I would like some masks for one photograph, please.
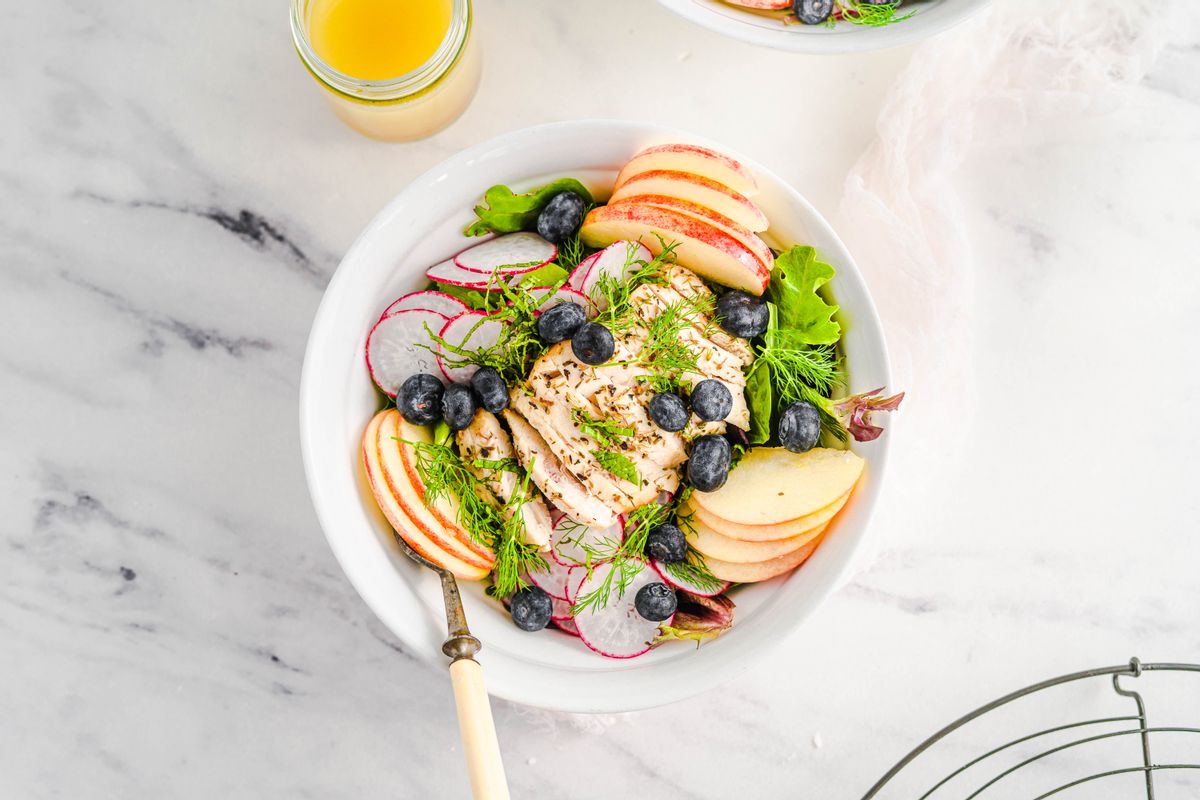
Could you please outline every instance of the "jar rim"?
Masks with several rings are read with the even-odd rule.
[[[292,0],[290,16],[290,25],[295,46],[300,57],[314,77],[333,91],[363,100],[396,100],[420,93],[441,78],[455,62],[466,42],[471,20],[471,0],[452,0],[452,13],[450,25],[438,49],[423,63],[409,72],[394,78],[374,80],[360,79],[337,70],[317,54],[309,39],[305,18],[307,7],[312,0]]]

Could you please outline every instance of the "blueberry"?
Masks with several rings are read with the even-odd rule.
[[[470,388],[464,384],[452,384],[445,389],[442,399],[442,416],[449,427],[453,430],[461,430],[469,426],[473,420],[477,410],[475,398]]]
[[[746,293],[738,291],[728,291],[716,301],[716,316],[721,327],[727,332],[735,336],[748,339],[762,334],[766,331],[769,321],[769,309],[764,303]]]
[[[715,379],[706,379],[696,384],[693,388],[691,394],[691,409],[701,419],[705,421],[719,421],[725,419],[732,410],[733,400],[731,392],[725,384]]]
[[[793,0],[793,10],[795,14],[802,23],[810,25],[820,24],[826,21],[832,12],[835,0]],[[871,0],[864,0],[864,2],[871,3]]]
[[[781,414],[779,424],[779,438],[782,445],[790,451],[798,453],[806,452],[816,446],[821,434],[821,423],[817,408],[811,403],[800,401],[788,406]]]
[[[681,431],[688,423],[688,411],[682,398],[673,393],[664,392],[654,395],[649,404],[649,414],[653,422],[661,429],[672,432]]]
[[[679,563],[685,559],[688,549],[688,544],[682,531],[675,524],[665,523],[655,527],[648,532],[645,550],[648,555],[658,561],[669,563]]]
[[[508,389],[499,373],[495,368],[488,366],[482,366],[475,372],[470,381],[472,387],[480,400],[480,404],[487,412],[498,413],[507,408],[509,401]]]
[[[553,344],[572,337],[586,322],[586,313],[580,305],[568,302],[563,302],[543,312],[538,318],[536,325],[538,336],[545,344]]]
[[[571,341],[574,354],[576,358],[586,364],[597,365],[607,362],[613,355],[615,351],[615,341],[611,332],[604,326],[598,323],[591,322],[582,326],[572,337]]]
[[[644,585],[637,593],[635,597],[635,608],[640,616],[650,621],[659,622],[669,619],[675,612],[678,604],[675,592],[663,582],[658,582]]]
[[[510,602],[512,619],[515,625],[523,630],[533,632],[545,628],[550,621],[552,613],[552,599],[542,588],[530,586],[514,594]]]
[[[536,228],[540,236],[554,244],[560,244],[579,230],[584,216],[586,205],[582,197],[572,191],[564,191],[554,196],[546,205],[538,215]]]
[[[406,420],[417,425],[427,425],[436,422],[440,416],[444,388],[441,380],[430,374],[415,374],[405,379],[400,388],[396,398],[397,407]]]
[[[731,463],[731,446],[723,436],[713,434],[699,437],[693,442],[690,456],[687,466],[687,477],[692,486],[699,491],[710,492],[719,489],[727,479]]]

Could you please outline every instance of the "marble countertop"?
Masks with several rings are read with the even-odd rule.
[[[1195,347],[1200,338],[1200,92],[1200,19],[1173,27],[1152,61],[1081,109],[1046,88],[1053,114],[989,106],[943,173],[965,259],[950,280],[916,287],[941,325],[916,325],[896,286],[906,276],[858,220],[845,176],[869,167],[884,102],[915,66],[935,67],[961,30],[919,47],[831,59],[761,51],[690,26],[647,0],[584,4],[534,0],[479,0],[486,63],[483,89],[466,115],[441,135],[406,147],[373,143],[348,132],[328,111],[290,48],[285,2],[98,3],[52,0],[9,9],[0,40],[0,319],[0,791],[0,797],[345,798],[467,796],[447,676],[409,656],[360,601],[332,558],[309,504],[297,445],[297,385],[308,325],[340,256],[371,216],[411,178],[458,149],[509,129],[551,120],[606,116],[668,123],[718,139],[776,169],[840,224],[877,291],[909,397],[895,474],[879,516],[877,554],[772,660],[757,664],[732,683],[686,703],[627,715],[574,718],[493,702],[515,798],[732,796],[857,798],[902,754],[936,728],[985,700],[1047,676],[1128,659],[1200,662],[1195,429],[1187,422],[1200,396]],[[1178,685],[1178,704],[1200,704],[1200,681]],[[955,110],[926,98],[906,108],[944,111],[951,126]],[[919,193],[895,207],[921,208]]]

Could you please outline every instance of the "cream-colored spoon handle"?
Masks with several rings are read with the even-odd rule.
[[[461,734],[473,796],[477,800],[508,800],[509,793],[481,665],[473,659],[463,658],[450,663],[450,671]]]

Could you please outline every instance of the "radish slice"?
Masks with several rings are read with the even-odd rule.
[[[434,341],[427,331],[440,331],[447,323],[447,317],[434,311],[422,309],[411,309],[397,312],[380,320],[369,333],[366,348],[366,360],[371,377],[379,388],[390,397],[394,397],[403,381],[416,373],[430,373],[442,378],[444,371],[440,370],[439,359],[432,351],[419,345],[434,346]]]
[[[534,232],[518,232],[496,237],[459,253],[454,259],[454,263],[463,270],[485,274],[521,274],[532,271],[553,260],[557,254],[557,247]]]
[[[578,628],[573,618],[568,617],[564,619],[552,619],[552,624],[565,633],[575,637],[579,637],[579,633]]]
[[[579,590],[582,584],[588,578],[588,571],[586,567],[582,566],[574,566],[569,569],[565,584],[567,600],[572,603],[577,599]]]
[[[613,577],[607,606],[600,608],[590,607],[574,616],[581,640],[593,651],[612,658],[632,658],[647,652],[659,631],[660,625],[670,625],[673,616],[661,622],[648,621],[637,613],[635,606],[636,593],[645,585],[662,581],[657,573],[639,562],[637,572],[620,595],[616,576]],[[582,584],[579,591],[582,597],[599,588],[614,568],[613,563],[606,563],[595,568],[591,577]]]
[[[526,291],[536,299],[542,299],[534,314],[539,315],[550,308],[563,302],[569,302],[579,305],[589,312],[589,316],[595,316],[592,312],[592,305],[588,297],[579,291],[566,286],[556,289],[550,286],[543,286],[539,287],[531,287]]]
[[[620,520],[607,528],[588,528],[564,516],[554,524],[550,539],[550,553],[552,560],[567,566],[586,564],[588,560],[588,549],[605,553],[613,553],[624,539],[624,523]]]
[[[447,260],[436,265],[427,270],[426,276],[434,282],[466,288],[486,291],[499,289],[502,284],[519,279],[517,275],[486,274],[464,269],[456,265],[453,260]]]
[[[548,569],[543,571],[539,570],[530,572],[527,577],[532,583],[540,588],[553,598],[565,603],[569,601],[567,588],[570,566],[561,564],[553,559],[548,559]]]
[[[573,606],[569,601],[552,597],[552,611],[551,620],[555,622],[560,622],[565,620],[569,620],[573,622],[571,610]]]
[[[657,560],[651,560],[651,565],[654,571],[670,586],[700,597],[711,597],[721,594],[730,587],[730,582],[721,582],[718,588],[702,587],[685,578],[672,575],[669,570],[670,565],[665,564]]]
[[[418,309],[431,311],[444,315],[447,319],[471,309],[468,305],[457,298],[443,292],[428,290],[408,293],[395,301],[382,313],[381,319],[399,311]]]
[[[488,312],[478,311],[468,311],[448,320],[440,330],[439,336],[446,342],[462,350],[477,352],[495,346],[499,341],[504,329],[503,323],[490,319]],[[440,350],[436,360],[447,381],[461,383],[469,380],[478,369],[478,365],[470,364],[459,366],[450,366],[448,362],[460,360],[461,356],[456,353],[446,351],[443,346],[439,345]]]
[[[650,251],[643,245],[626,241],[617,241],[600,252],[590,266],[586,275],[578,288],[596,304],[599,311],[603,311],[606,305],[602,298],[593,298],[593,290],[601,275],[608,275],[620,281],[624,280],[629,267],[639,261],[649,262],[653,257]]]
[[[579,263],[568,277],[567,286],[578,291],[581,291],[588,273],[591,267],[602,253],[598,252],[589,256]]]

